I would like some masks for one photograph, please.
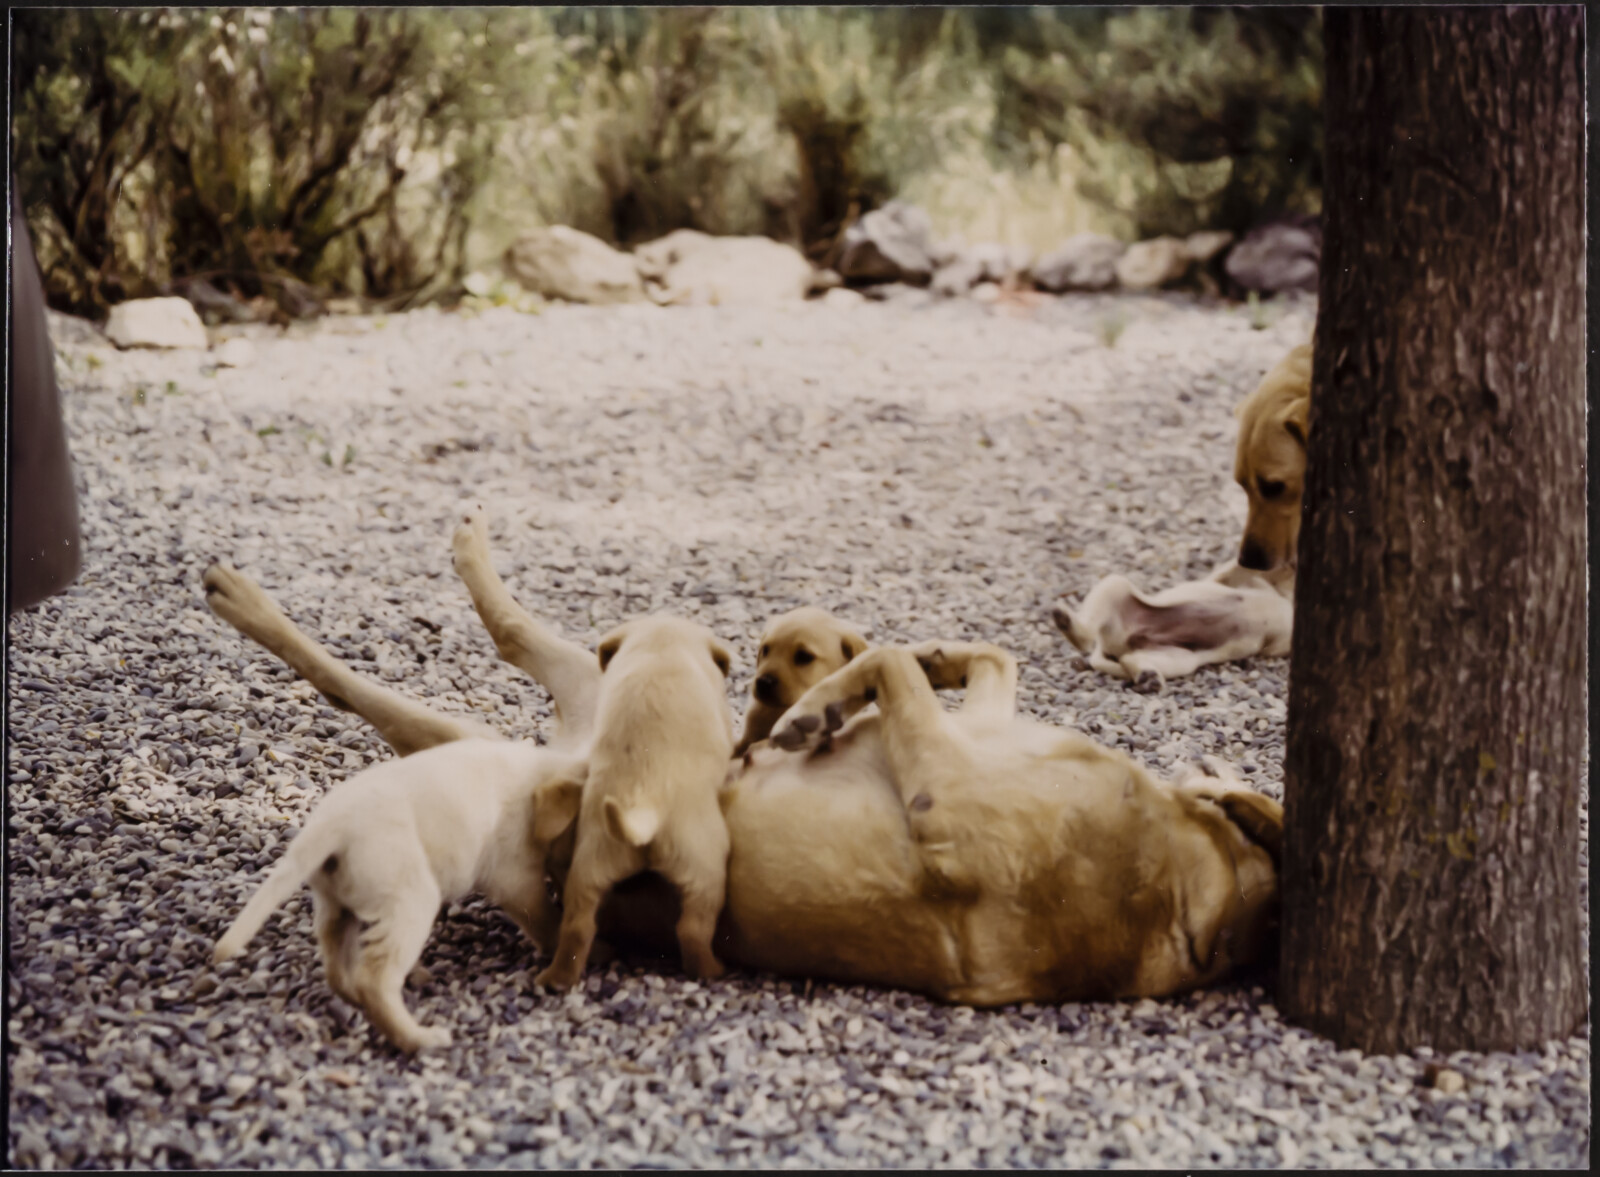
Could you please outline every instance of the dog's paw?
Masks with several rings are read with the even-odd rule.
[[[274,621],[283,616],[273,602],[256,583],[223,560],[210,565],[203,574],[202,585],[208,605],[214,613],[238,629],[248,632],[251,628]]]
[[[581,978],[581,972],[570,967],[552,964],[539,973],[534,978],[535,984],[554,991],[563,991],[573,988]]]

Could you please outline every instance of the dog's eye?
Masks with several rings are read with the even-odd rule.
[[[764,645],[760,648],[759,657],[763,659],[769,656],[770,650],[770,645]]]
[[[808,665],[815,660],[815,655],[803,648],[796,650],[793,660],[795,665],[800,666]]]
[[[1258,479],[1258,490],[1263,499],[1274,500],[1282,496],[1285,490],[1285,482],[1265,479]]]

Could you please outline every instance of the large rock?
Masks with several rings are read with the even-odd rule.
[[[634,251],[636,264],[650,298],[664,305],[776,305],[804,300],[813,287],[813,268],[803,255],[793,248],[764,237],[714,237],[691,230],[679,230]]]
[[[1116,272],[1119,283],[1129,289],[1155,289],[1177,281],[1185,275],[1192,261],[1183,240],[1175,237],[1163,236],[1130,245],[1116,264]]]
[[[112,307],[105,330],[106,336],[119,348],[147,347],[207,349],[208,340],[204,326],[192,305],[182,297],[162,297],[124,302]]]
[[[1246,235],[1227,255],[1224,265],[1227,276],[1243,290],[1270,293],[1291,290],[1317,291],[1321,238],[1320,228],[1313,217],[1296,217],[1259,226]]]
[[[616,250],[593,236],[566,226],[552,226],[529,233],[509,247],[504,256],[504,271],[531,293],[578,303],[611,304],[644,301],[645,291],[633,258]]]
[[[1075,290],[1090,291],[1108,289],[1117,282],[1116,264],[1126,250],[1125,243],[1094,233],[1081,233],[1070,237],[1057,248],[1035,261],[1030,270],[1033,283],[1041,289],[1058,293]]]
[[[1234,233],[1224,230],[1194,232],[1184,239],[1185,250],[1192,262],[1203,265],[1209,263],[1226,249],[1234,241]]]
[[[937,267],[937,253],[929,217],[922,208],[900,201],[892,201],[883,207],[868,213],[846,231],[837,269],[848,283],[899,282],[914,285],[927,285]]]
[[[1008,247],[998,242],[989,242],[966,248],[938,268],[933,277],[931,287],[935,293],[947,296],[961,295],[980,283],[1009,283],[1027,271],[1031,259],[1025,247]]]

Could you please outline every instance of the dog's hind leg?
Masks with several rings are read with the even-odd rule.
[[[465,515],[453,535],[454,567],[470,593],[475,607],[502,659],[527,673],[550,692],[556,714],[556,728],[551,747],[570,747],[587,741],[593,729],[602,674],[596,655],[578,644],[565,639],[535,619],[514,600],[493,567],[489,551],[485,516],[480,508]]]
[[[485,725],[443,714],[357,674],[295,626],[253,580],[222,562],[207,568],[202,579],[208,605],[220,618],[285,662],[336,707],[357,714],[374,726],[382,738],[401,756],[455,740],[474,738],[501,738],[499,734]]]
[[[448,1028],[422,1026],[404,1005],[403,990],[406,977],[418,961],[441,906],[441,895],[431,880],[416,880],[414,887],[386,898],[386,913],[359,934],[357,960],[349,978],[356,998],[376,1027],[397,1046],[408,1052],[451,1045],[452,1037]]]
[[[1014,656],[997,646],[987,643],[935,641],[921,643],[909,648],[935,689],[966,689],[961,713],[977,720],[1002,724],[1015,718],[1018,665]]]

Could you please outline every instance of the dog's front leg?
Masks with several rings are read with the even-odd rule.
[[[455,740],[478,738],[502,738],[499,733],[484,725],[437,712],[357,674],[296,627],[253,580],[222,562],[207,568],[203,580],[207,603],[212,611],[244,635],[279,657],[337,708],[357,714],[374,726],[382,738],[401,756]]]
[[[503,661],[522,669],[550,692],[556,714],[556,728],[551,747],[571,747],[587,742],[593,730],[602,675],[595,655],[578,644],[564,639],[535,619],[516,602],[493,567],[489,551],[485,516],[480,508],[465,514],[453,537],[454,567],[469,591],[475,607]]]
[[[1015,717],[1018,665],[1014,656],[991,643],[951,642],[934,640],[908,647],[935,689],[966,689],[961,709],[963,714],[983,722],[1008,723]]]

